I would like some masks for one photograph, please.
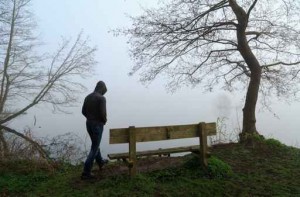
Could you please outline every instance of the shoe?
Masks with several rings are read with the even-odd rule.
[[[90,174],[82,173],[81,178],[81,180],[94,180],[98,178],[94,175]]]
[[[104,165],[108,164],[109,161],[106,159],[102,159],[101,164],[100,162],[99,166],[100,171]]]

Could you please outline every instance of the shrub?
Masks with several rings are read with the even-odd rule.
[[[211,177],[216,178],[224,178],[232,176],[233,174],[232,170],[230,165],[224,162],[216,157],[210,157],[208,161],[208,172]]]
[[[283,147],[286,146],[279,141],[275,139],[271,138],[270,139],[266,139],[265,142],[266,144],[272,147]]]

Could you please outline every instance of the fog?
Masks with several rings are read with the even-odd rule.
[[[21,130],[26,127],[30,127],[35,135],[39,137],[52,136],[72,132],[82,138],[82,143],[88,147],[90,143],[85,130],[85,120],[81,113],[81,107],[84,97],[93,90],[97,81],[102,80],[107,84],[108,91],[106,95],[107,101],[108,122],[105,128],[101,146],[103,155],[122,149],[126,146],[109,146],[108,141],[108,133],[110,128],[120,128],[132,126],[151,126],[168,125],[191,124],[201,122],[215,122],[218,118],[225,117],[225,122],[228,133],[237,133],[241,123],[245,91],[229,93],[216,88],[213,92],[203,92],[201,85],[194,88],[184,87],[173,93],[166,91],[165,86],[166,82],[165,78],[159,78],[147,86],[143,86],[138,80],[138,75],[129,78],[128,73],[133,63],[129,56],[126,37],[116,37],[108,31],[117,28],[121,28],[130,25],[130,21],[126,14],[137,15],[142,12],[140,5],[146,6],[155,6],[156,1],[127,0],[107,1],[89,0],[91,1],[69,0],[64,1],[58,0],[45,1],[39,0],[33,0],[32,8],[38,23],[37,32],[40,32],[40,38],[45,44],[44,50],[50,52],[55,50],[62,36],[75,38],[82,29],[84,34],[90,36],[91,44],[98,46],[97,57],[98,64],[93,76],[81,82],[89,89],[83,94],[78,96],[79,100],[77,107],[67,109],[72,114],[52,113],[52,106],[40,105],[30,110],[27,114],[11,122],[10,125],[14,128]],[[260,104],[257,111],[257,127],[260,133],[268,137],[274,137],[289,145],[298,146],[300,140],[299,125],[300,104],[296,102],[290,103],[280,102],[274,98],[271,105],[273,112],[264,111]],[[167,146],[171,145],[146,143],[146,145],[138,145],[138,149],[156,148],[153,146]],[[181,144],[197,143],[197,140],[180,140]],[[36,124],[33,123],[36,117]]]

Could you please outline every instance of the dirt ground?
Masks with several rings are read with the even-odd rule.
[[[137,164],[137,173],[144,172],[150,172],[152,171],[164,169],[170,167],[175,167],[180,166],[183,162],[183,161],[182,157],[146,157],[148,158],[144,158],[138,159]],[[102,168],[102,170],[100,170],[96,168],[92,172],[100,177],[98,178],[102,178],[123,174],[129,174],[129,170],[125,162],[119,161],[112,161],[107,165]]]
[[[152,157],[147,157],[139,158],[137,161],[137,173],[145,172],[149,172],[153,171],[160,170],[172,167],[177,167],[183,164],[184,160],[182,156],[172,157],[164,156],[158,157],[160,156],[150,156]],[[94,170],[93,168],[92,173],[96,175],[99,179],[103,179],[109,177],[118,175],[125,174],[129,175],[129,169],[126,164],[125,162],[113,160],[114,161],[110,161],[108,165],[105,165],[100,171],[97,165],[94,165]],[[212,151],[219,148],[223,149],[232,148],[232,146],[236,146],[233,144],[221,144],[210,147],[211,151]]]

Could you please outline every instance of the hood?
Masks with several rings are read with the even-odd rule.
[[[99,81],[96,86],[94,91],[100,93],[102,95],[104,95],[107,91],[107,89],[105,83],[103,81]]]

